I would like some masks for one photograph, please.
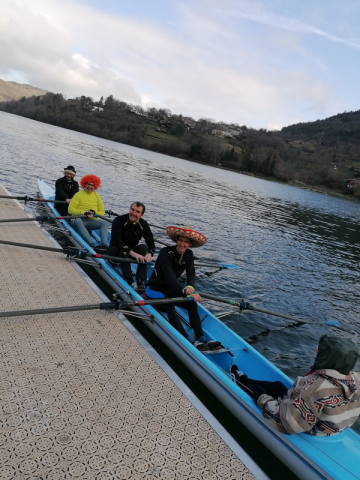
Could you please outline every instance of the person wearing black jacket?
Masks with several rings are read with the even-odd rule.
[[[58,179],[55,183],[55,200],[62,201],[66,201],[68,204],[62,203],[55,203],[55,207],[60,215],[64,216],[68,215],[68,206],[72,198],[79,190],[79,186],[78,182],[73,179],[76,175],[76,171],[73,166],[69,165],[64,170],[64,177]]]
[[[201,296],[195,292],[195,275],[194,256],[190,246],[194,248],[202,246],[206,243],[206,238],[201,234],[193,230],[188,225],[183,228],[170,226],[165,230],[170,239],[176,242],[175,246],[162,248],[155,263],[154,270],[149,280],[145,294],[152,299],[160,296],[153,293],[158,291],[162,296],[170,298],[175,297],[192,296],[195,302],[177,304],[167,304],[163,305],[171,325],[200,350],[219,348],[220,342],[213,341],[207,342],[204,336],[196,302],[201,301]],[[175,305],[188,310],[190,324],[197,338],[196,342],[187,334],[180,319],[177,315],[175,309]],[[185,270],[187,278],[187,286],[185,287],[179,282],[179,278]]]
[[[150,262],[155,251],[155,246],[152,232],[147,222],[142,218],[145,212],[145,206],[140,202],[134,202],[130,207],[129,213],[115,218],[112,225],[110,245],[107,254],[113,256],[128,258],[133,257],[138,263],[136,274],[137,288],[145,288],[144,282],[147,278],[147,267],[143,262]],[[125,263],[121,263],[121,267],[124,278],[130,286],[133,282],[133,275],[131,269],[131,264]],[[146,243],[137,245],[143,237]]]

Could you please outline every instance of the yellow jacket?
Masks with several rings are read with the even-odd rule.
[[[82,190],[74,195],[69,205],[68,210],[69,215],[82,215],[86,212],[90,210],[94,210],[96,214],[103,216],[105,215],[105,211],[100,195],[94,191],[89,194],[86,190]]]

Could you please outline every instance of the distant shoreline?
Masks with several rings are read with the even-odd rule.
[[[280,175],[266,175],[269,169],[261,169],[264,173],[252,173],[253,169],[251,162],[252,155],[248,149],[247,153],[247,163],[250,158],[250,165],[239,162],[240,154],[236,151],[240,148],[234,145],[226,152],[232,152],[232,158],[238,161],[229,161],[229,157],[225,162],[232,165],[218,164],[224,159],[210,160],[197,158],[201,154],[191,155],[191,148],[196,147],[202,151],[203,146],[208,146],[210,135],[197,134],[192,141],[199,142],[191,144],[188,138],[186,143],[181,139],[169,134],[158,134],[168,138],[163,138],[154,132],[148,133],[149,125],[141,123],[144,119],[127,110],[123,112],[100,112],[95,115],[84,107],[68,106],[66,101],[59,95],[49,94],[40,100],[33,97],[27,100],[7,104],[6,102],[0,103],[0,109],[6,113],[62,128],[146,150],[181,159],[207,166],[214,167],[273,182],[340,198],[351,201],[359,202],[360,198],[355,195],[347,195],[343,193],[344,189],[337,183],[337,189],[329,188],[326,183],[319,185],[313,185],[290,179],[294,176],[284,175],[290,180],[282,180]],[[126,131],[110,129],[109,125],[113,127],[122,119],[125,123]],[[276,152],[268,148],[268,155],[264,162],[269,166]],[[242,167],[249,167],[241,170],[237,168],[237,162]],[[223,140],[218,140],[219,146],[224,145]],[[13,108],[5,108],[11,104]],[[26,109],[28,102],[30,110]],[[246,155],[243,154],[243,163]],[[274,169],[274,160],[271,168]],[[255,144],[258,137],[254,138]],[[65,113],[60,109],[66,109]],[[97,126],[96,121],[101,122]],[[100,128],[101,124],[105,128]]]
[[[187,158],[179,157],[173,157],[178,158],[202,165],[225,170],[240,174],[275,183],[309,191],[335,197],[342,198],[342,199],[358,203],[360,199],[359,199],[353,195],[345,195],[337,192],[331,189],[327,189],[321,186],[313,186],[311,187],[304,184],[300,184],[295,182],[281,181],[273,177],[267,177],[262,175],[249,173],[244,171],[239,171],[225,166],[215,165],[208,163],[201,162],[196,160]],[[153,151],[155,150],[144,149],[144,150]]]

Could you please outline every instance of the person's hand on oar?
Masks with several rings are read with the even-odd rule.
[[[94,210],[90,210],[86,212],[85,213],[85,214],[87,217],[92,219],[93,218],[95,217],[93,216],[97,216]]]
[[[201,302],[201,296],[197,293],[195,291],[194,287],[190,286],[187,286],[182,290],[184,294],[193,298],[195,302]]]
[[[191,299],[192,297],[196,303],[199,302],[203,301],[202,300],[201,296],[197,293],[194,293],[190,295]]]
[[[184,294],[188,295],[192,295],[195,289],[193,289],[195,288],[191,286],[187,286],[182,290]]]
[[[146,262],[146,261],[145,257],[140,254],[137,253],[132,250],[129,253],[129,255],[135,259],[138,263],[142,263]]]

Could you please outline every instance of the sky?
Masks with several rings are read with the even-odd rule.
[[[90,96],[95,100],[112,94],[115,98],[147,108],[166,108],[194,119],[207,118],[258,128],[279,129],[284,126],[328,117],[342,112],[360,110],[360,0],[304,0],[300,1],[278,0],[257,1],[251,0],[0,0],[0,78],[30,84],[71,98],[83,95]]]

